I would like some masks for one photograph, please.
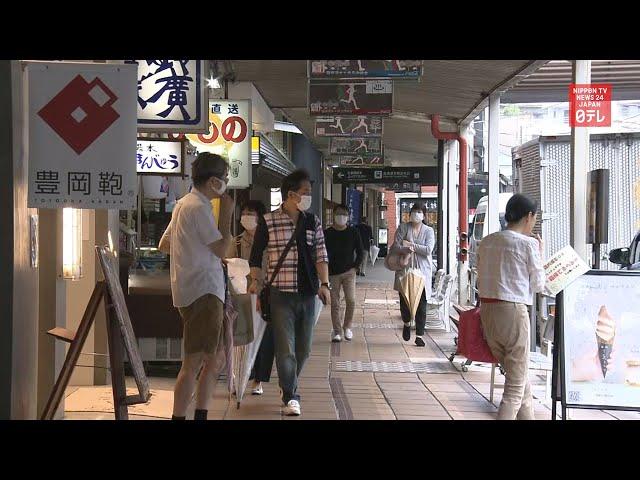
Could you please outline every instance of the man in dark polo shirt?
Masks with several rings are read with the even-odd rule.
[[[355,307],[356,279],[356,271],[363,259],[363,249],[359,232],[353,227],[348,225],[348,208],[344,205],[339,205],[334,208],[334,225],[325,231],[325,241],[329,259],[329,271],[331,287],[331,312],[333,328],[332,337],[332,342],[340,342],[343,337],[350,342],[353,336],[351,328]],[[341,289],[344,293],[346,308],[344,315],[344,322],[341,321],[342,311],[340,299]]]

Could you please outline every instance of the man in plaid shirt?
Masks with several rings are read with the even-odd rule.
[[[311,184],[309,174],[303,170],[297,170],[283,179],[281,190],[283,201],[281,207],[260,219],[254,238],[250,261],[252,282],[249,288],[249,293],[258,293],[258,285],[264,252],[268,255],[268,266],[267,281],[270,281],[279,259],[299,224],[297,236],[272,284],[271,293],[271,319],[275,344],[276,362],[285,415],[300,415],[300,397],[297,393],[298,377],[310,353],[315,319],[315,298],[317,294],[325,305],[330,303],[328,259],[322,226],[318,217],[305,211],[311,206]]]

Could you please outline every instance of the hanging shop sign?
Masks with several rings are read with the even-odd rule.
[[[142,174],[171,175],[184,175],[184,161],[186,154],[185,142],[181,141],[166,139],[156,139],[150,140],[146,138],[139,138],[137,142],[136,157],[136,161],[137,173]]]
[[[416,79],[422,75],[423,60],[313,60],[309,62],[309,75],[311,79],[343,78],[373,78]]]
[[[364,156],[358,155],[352,155],[348,156],[340,156],[336,157],[338,160],[340,166],[349,167],[380,167],[384,165],[384,157],[381,155]]]
[[[138,87],[137,106],[137,116],[138,130],[142,132],[167,132],[206,133],[208,129],[208,120],[207,111],[209,90],[206,83],[209,72],[208,61],[198,60],[128,60],[124,63],[132,64],[137,66],[137,83]]]
[[[311,115],[388,115],[392,114],[393,98],[393,82],[389,80],[355,80],[351,82],[309,82],[309,102]]]
[[[372,184],[415,183],[430,185],[436,185],[438,180],[438,171],[437,167],[414,167],[410,168],[394,167],[386,167],[381,169],[373,168],[333,168],[333,183],[343,184],[345,183]]]
[[[315,127],[315,135],[319,137],[349,137],[353,136],[364,137],[382,137],[383,133],[383,117],[377,117],[361,116],[353,117],[332,116],[328,117],[317,117]]]
[[[247,188],[251,185],[252,159],[251,100],[217,100],[209,102],[209,131],[205,134],[170,134],[169,138],[180,139],[185,137],[198,152],[206,151],[220,155],[227,159],[229,164],[229,179],[228,188]]]
[[[637,308],[640,303],[640,274],[635,272],[591,270],[568,285],[558,297],[561,321],[560,363],[562,370],[562,399],[565,406],[571,408],[591,408],[640,410],[640,313]]]
[[[381,138],[350,137],[346,138],[334,137],[330,139],[330,154],[335,155],[347,155],[370,156],[380,156],[382,153],[382,142]]]
[[[25,62],[25,73],[28,92],[27,130],[28,134],[29,168],[28,207],[37,208],[60,208],[67,207],[93,209],[100,208],[132,209],[136,207],[137,183],[135,166],[131,160],[136,150],[136,67],[130,65],[49,62]]]

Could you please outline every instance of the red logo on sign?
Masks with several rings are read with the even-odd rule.
[[[602,127],[611,126],[611,108],[612,88],[612,84],[571,84],[569,88],[570,115],[569,119],[571,127]]]
[[[247,136],[248,128],[246,122],[240,116],[232,116],[225,119],[221,125],[220,130],[215,123],[211,122],[209,132],[206,134],[198,134],[197,136],[200,142],[207,144],[214,143],[222,133],[223,138],[226,142],[241,143]],[[184,134],[169,134],[169,139],[184,139]]]
[[[97,77],[89,84],[82,76],[78,75],[47,104],[37,114],[79,155],[107,130],[120,116],[111,105],[119,98]]]

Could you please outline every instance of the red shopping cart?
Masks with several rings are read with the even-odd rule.
[[[494,364],[498,364],[498,360],[493,356],[484,336],[480,316],[480,308],[477,306],[474,308],[461,312],[459,318],[457,344],[457,350],[450,356],[449,360],[453,363],[454,359],[456,355],[461,355],[467,358],[467,361],[462,364],[462,369],[465,373],[469,366],[473,361]]]

